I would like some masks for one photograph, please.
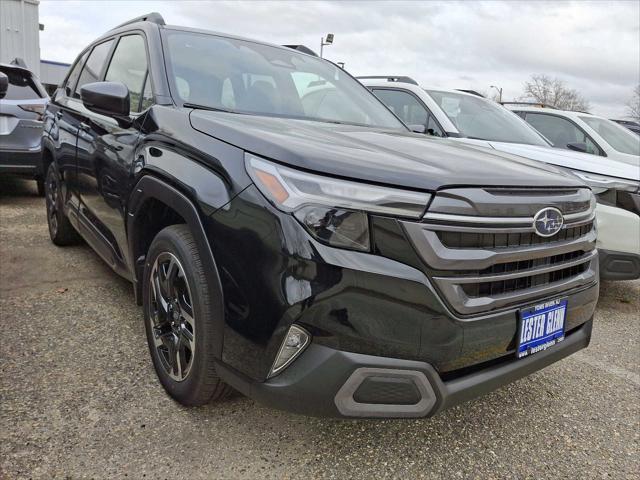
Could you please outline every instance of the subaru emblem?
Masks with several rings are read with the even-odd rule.
[[[550,237],[559,232],[563,225],[564,221],[562,212],[556,208],[548,207],[541,210],[534,216],[533,226],[537,235],[541,237]]]

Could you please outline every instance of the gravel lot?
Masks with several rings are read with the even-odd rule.
[[[193,409],[182,408],[165,395],[153,372],[145,341],[141,310],[135,305],[130,285],[116,275],[86,246],[59,249],[49,242],[42,199],[35,195],[35,182],[0,178],[0,327],[3,333],[0,351],[0,479],[35,478],[351,478],[630,478],[639,478],[640,466],[640,282],[603,283],[591,347],[515,384],[426,420],[343,421],[302,417],[265,408],[239,394],[219,404]]]

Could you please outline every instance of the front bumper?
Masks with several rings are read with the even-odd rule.
[[[600,267],[600,275],[603,280],[632,280],[640,278],[640,255],[631,253],[617,252],[599,249]]]
[[[559,280],[555,288],[513,303],[502,303],[487,311],[463,315],[444,302],[415,247],[409,240],[402,222],[392,218],[371,216],[372,254],[334,248],[315,241],[294,217],[276,210],[254,187],[248,187],[227,205],[210,216],[206,226],[223,287],[225,306],[224,342],[218,372],[223,379],[247,395],[273,406],[306,414],[349,417],[374,416],[427,416],[472,396],[483,393],[536,370],[587,345],[590,326],[598,296],[597,254],[593,259],[594,278],[566,286]],[[539,352],[530,359],[515,360],[519,308],[558,297],[569,298],[566,322],[567,340],[549,350],[560,353]],[[266,378],[291,324],[300,325],[313,336],[312,344],[278,376]],[[559,241],[562,252],[541,249],[540,255],[564,254],[575,247],[570,238]],[[382,392],[384,399],[377,398],[374,408],[361,409],[357,402]],[[583,248],[590,253],[596,246],[588,227],[578,238],[591,235]],[[498,251],[512,250],[518,255],[532,247],[506,248]],[[468,272],[466,266],[459,275],[449,278],[481,274]],[[527,269],[515,275],[530,274]]]
[[[397,417],[429,417],[458,404],[489,392],[541,369],[587,347],[591,339],[592,319],[568,333],[564,341],[546,350],[522,359],[509,356],[482,368],[464,373],[454,378],[442,378],[430,363],[346,352],[319,345],[313,344],[286,370],[278,376],[264,382],[255,382],[224,364],[219,363],[217,370],[222,379],[244,394],[272,407],[306,415],[340,417]],[[375,388],[367,388],[366,382],[375,382]]]
[[[596,211],[598,232],[597,247],[600,253],[600,274],[602,279],[609,280],[629,280],[640,278],[640,217],[634,213],[623,209],[601,204],[597,204]]]
[[[211,217],[207,228],[223,287],[226,312],[223,339],[222,362],[257,382],[265,381],[290,324],[296,323],[312,334],[314,344],[345,352],[422,362],[430,365],[443,376],[510,356],[514,353],[519,308],[560,296],[569,298],[566,328],[570,331],[587,322],[593,315],[598,296],[597,269],[592,283],[555,289],[517,303],[472,315],[460,315],[445,304],[432,281],[426,274],[424,264],[408,240],[400,222],[394,219],[372,216],[371,221],[374,254],[343,250],[323,245],[312,239],[296,219],[273,208],[254,187],[250,187]]]

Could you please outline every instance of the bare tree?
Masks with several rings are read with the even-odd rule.
[[[633,94],[627,105],[627,113],[629,117],[638,122],[640,122],[640,83],[633,89]]]
[[[529,81],[525,82],[524,87],[524,94],[521,99],[547,104],[564,110],[581,111],[587,111],[591,108],[589,102],[577,91],[568,87],[565,82],[558,78],[552,78],[543,74],[532,75]]]

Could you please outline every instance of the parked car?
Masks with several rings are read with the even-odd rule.
[[[624,127],[610,120],[587,113],[512,104],[506,106],[525,120],[549,140],[554,147],[585,152],[591,154],[628,163],[636,167],[640,166],[640,138]]]
[[[553,148],[545,137],[554,138],[553,124],[543,131],[545,138],[522,119],[497,103],[475,94],[437,88],[422,88],[414,81],[405,77],[361,77],[361,81],[377,95],[394,113],[406,123],[433,136],[450,138],[455,141],[487,147],[558,166],[571,171],[591,186],[597,195],[598,245],[600,252],[600,278],[611,280],[627,280],[640,278],[640,169],[637,156],[602,158],[580,152]],[[557,115],[557,109],[525,107],[539,116]],[[584,137],[573,137],[568,140],[583,142]],[[566,121],[558,117],[553,117],[558,122]],[[634,134],[624,132],[625,138]],[[624,130],[616,125],[615,130]]]
[[[41,162],[41,141],[43,124],[42,120],[48,99],[48,95],[39,81],[28,69],[16,65],[0,63],[0,72],[6,76],[8,80],[7,89],[4,96],[0,99],[0,174],[8,174],[24,176],[35,179],[38,186],[38,192],[41,196],[44,192],[44,183]]]
[[[595,247],[594,194],[576,177],[536,162],[413,134],[381,102],[348,73],[329,62],[297,50],[208,31],[166,26],[159,14],[150,14],[112,29],[81,52],[46,112],[51,124],[42,137],[47,173],[47,216],[52,242],[63,246],[83,237],[118,273],[133,282],[136,300],[143,306],[148,345],[159,380],[173,399],[190,406],[221,398],[231,386],[268,405],[307,414],[346,417],[425,417],[540,369],[588,345],[598,293],[598,253]],[[321,81],[331,86],[342,101],[308,114],[300,100]]]
[[[638,135],[640,135],[640,123],[635,121],[623,120],[616,120],[612,119],[610,120],[621,125]]]

